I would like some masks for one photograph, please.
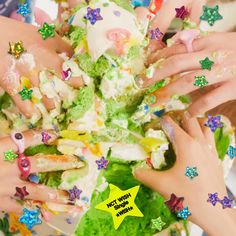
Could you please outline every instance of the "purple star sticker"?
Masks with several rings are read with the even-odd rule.
[[[28,194],[29,196],[29,194],[26,189],[26,186],[22,187],[24,188],[16,187],[16,192],[14,196],[20,198],[21,200],[25,200],[24,199]]]
[[[103,169],[101,168],[106,169],[107,169],[107,166],[109,162],[110,161],[106,160],[103,156],[100,160],[96,160],[96,164],[98,165],[98,170]]]
[[[161,39],[163,36],[163,34],[158,27],[156,29],[150,30],[150,39],[155,40],[161,40]]]
[[[176,14],[176,18],[179,18],[183,20],[189,15],[189,10],[188,12],[187,8],[184,7],[186,6],[183,6],[179,8],[175,8]]]
[[[208,196],[209,197],[207,201],[208,202],[212,203],[213,206],[215,206],[218,201],[219,203],[220,199],[218,197],[218,193],[214,192],[216,193],[211,193],[213,194],[209,193]]]
[[[93,25],[99,20],[103,20],[102,16],[100,14],[100,10],[101,12],[100,8],[93,9],[89,7],[87,9],[87,14],[83,17],[88,20],[89,20],[92,25]]]
[[[76,199],[80,199],[80,196],[82,192],[83,191],[79,189],[75,186],[72,188],[74,189],[68,190],[69,196],[70,194],[69,199],[71,201],[75,201]]]
[[[222,199],[224,200],[220,200],[220,202],[222,205],[223,209],[228,208],[232,208],[233,206],[233,200],[229,198],[226,196]]]
[[[49,132],[44,131],[41,133],[42,137],[42,142],[45,144],[49,143],[48,142],[51,138],[51,136],[47,133]]]
[[[221,121],[221,116],[214,116],[216,117],[209,115],[208,116],[208,120],[204,125],[210,128],[212,132],[215,132],[217,128],[221,128],[223,127],[223,123]]]

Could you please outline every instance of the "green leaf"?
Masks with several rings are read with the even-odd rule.
[[[61,178],[63,171],[56,171],[54,172],[39,173],[38,175],[40,180],[40,183],[45,185],[51,187],[57,188],[61,183]]]
[[[11,97],[6,93],[3,93],[5,94],[1,96],[0,99],[0,110],[5,109],[7,109],[12,103]]]
[[[27,156],[33,156],[39,153],[46,154],[61,154],[57,149],[57,147],[55,146],[49,146],[42,144],[43,145],[39,145],[27,148],[24,153]]]

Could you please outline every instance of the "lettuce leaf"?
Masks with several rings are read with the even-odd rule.
[[[41,184],[43,184],[50,187],[56,188],[60,185],[62,180],[61,179],[61,178],[63,171],[57,171],[53,172],[39,173],[38,176],[40,181],[38,182]]]
[[[0,97],[0,110],[5,109],[6,109],[11,106],[12,102],[11,97],[6,93],[5,93],[1,96]]]
[[[111,159],[107,169],[100,174],[105,177],[107,182],[115,185],[123,190],[128,189],[135,186],[140,185],[140,188],[135,201],[136,204],[141,211],[145,217],[126,217],[120,226],[116,231],[113,225],[113,220],[110,214],[106,212],[99,210],[95,209],[95,206],[101,202],[107,199],[109,195],[109,188],[102,192],[94,192],[92,196],[91,203],[91,207],[88,211],[82,218],[76,230],[75,235],[80,236],[88,235],[91,236],[102,236],[106,235],[123,236],[128,236],[126,235],[134,236],[139,235],[146,236],[150,236],[157,232],[151,228],[151,219],[154,219],[160,216],[166,224],[164,228],[166,228],[171,224],[177,220],[176,216],[170,212],[169,208],[165,205],[164,200],[159,194],[155,193],[148,188],[142,185],[133,177],[132,172],[132,168],[129,164],[114,162]]]
[[[33,156],[39,153],[46,154],[61,154],[57,149],[57,147],[55,146],[49,146],[42,144],[43,145],[32,146],[34,147],[29,147],[25,150],[24,154],[27,156]]]

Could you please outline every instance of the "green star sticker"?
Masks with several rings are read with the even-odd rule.
[[[214,62],[212,61],[207,57],[205,59],[200,61],[201,67],[203,69],[205,69],[211,71],[212,65],[213,67]]]
[[[25,87],[18,93],[20,94],[23,101],[27,100],[31,100],[32,96],[33,89],[32,91],[32,89],[28,89]]]
[[[41,35],[44,40],[45,40],[50,37],[54,37],[55,35],[55,31],[54,33],[55,27],[55,25],[49,25],[49,24],[45,22],[43,25],[38,31]]]
[[[195,80],[194,85],[199,87],[202,88],[209,83],[208,82],[206,79],[206,76],[202,75],[203,76],[195,76]]]
[[[219,13],[219,7],[217,4],[216,6],[211,8],[212,7],[203,6],[203,14],[200,18],[201,20],[206,21],[208,22],[210,26],[213,26],[215,23],[215,21],[223,19],[223,18]]]
[[[150,226],[154,229],[158,229],[157,230],[161,231],[163,227],[166,223],[163,222],[161,218],[161,217],[156,218],[158,219],[152,219],[151,222],[152,226]]]
[[[12,151],[14,150],[9,150],[5,152],[4,153],[4,161],[8,161],[11,162],[19,156]]]

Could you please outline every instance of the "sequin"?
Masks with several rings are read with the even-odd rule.
[[[216,193],[211,193],[213,194],[209,193],[208,196],[209,197],[207,201],[207,202],[211,203],[214,207],[218,201],[219,202],[220,199],[218,197],[218,193],[214,192]]]
[[[202,75],[203,76],[195,76],[195,80],[194,85],[199,87],[202,88],[209,83],[208,82],[206,79],[206,76]]]
[[[55,35],[55,25],[49,25],[49,24],[45,22],[43,25],[38,31],[41,35],[44,40],[45,40],[50,37],[54,37]]]
[[[223,209],[228,208],[232,208],[233,206],[233,200],[229,198],[226,196],[221,200],[219,201],[222,205],[222,207]]]
[[[4,159],[2,160],[12,162],[19,156],[12,151],[14,150],[9,150],[5,152],[4,153]]]
[[[26,52],[25,47],[24,49],[22,41],[19,41],[15,43],[9,43],[9,48],[8,52],[9,54],[14,56],[16,58],[14,59],[19,59],[24,52]]]
[[[236,147],[234,147],[230,145],[229,149],[227,151],[227,155],[229,155],[230,159],[234,159],[236,156]]]
[[[14,196],[20,198],[22,200],[24,200],[25,197],[29,195],[29,194],[26,189],[26,186],[25,186],[21,188],[20,187],[16,187],[16,192]]]
[[[87,9],[87,14],[83,17],[88,20],[89,20],[92,25],[94,25],[97,21],[102,20],[103,20],[102,16],[100,14],[100,8],[93,9],[89,7]]]
[[[32,89],[28,89],[25,87],[18,93],[21,95],[22,101],[29,100],[31,100],[33,91]]]
[[[41,133],[42,137],[42,141],[44,144],[48,144],[48,142],[51,138],[51,136],[47,133],[49,132],[44,131]]]
[[[150,30],[150,39],[155,40],[161,40],[161,39],[163,36],[163,34],[158,27],[155,29]]]
[[[206,21],[208,22],[210,26],[213,26],[217,20],[220,20],[224,18],[219,14],[219,6],[217,5],[213,7],[212,8],[207,6],[203,6],[203,14],[200,18],[201,20]]]
[[[171,195],[171,198],[167,201],[165,203],[173,213],[183,210],[184,207],[183,206],[184,197],[177,197],[173,192]]]
[[[206,123],[204,124],[205,126],[210,128],[212,132],[215,132],[217,128],[221,128],[223,127],[223,123],[221,121],[221,116],[214,116],[216,117],[209,115],[208,114],[208,119]]]
[[[96,160],[96,164],[98,165],[98,170],[103,169],[107,169],[107,166],[109,162],[109,160],[107,160],[103,157],[102,156],[100,160]]]
[[[187,167],[186,169],[185,176],[189,177],[190,181],[191,180],[196,177],[198,176],[197,169],[197,167]]]
[[[179,8],[175,8],[176,14],[176,18],[179,18],[183,20],[188,16],[189,16],[189,12],[185,6],[183,6]]]
[[[159,231],[161,231],[164,225],[166,225],[166,223],[162,221],[161,217],[156,218],[158,219],[152,219],[151,222],[151,228],[155,229]]]
[[[214,64],[213,60],[212,62],[207,56],[204,60],[200,60],[201,69],[205,69],[211,71],[211,69]]]
[[[40,213],[38,209],[30,210],[29,210],[25,208],[23,210],[23,215],[19,218],[19,222],[25,224],[28,229],[30,230],[36,225],[42,224],[42,222],[40,218],[39,217]]]
[[[80,199],[80,196],[82,192],[83,191],[79,189],[75,186],[72,188],[74,189],[68,190],[69,196],[69,200],[71,201],[75,201],[76,199]]]
[[[29,1],[25,1],[27,2],[21,4],[21,3],[18,4],[18,8],[16,12],[18,14],[22,15],[24,17],[31,13],[30,5]]]
[[[185,207],[183,210],[179,211],[177,215],[178,217],[183,219],[185,220],[189,217],[187,216],[191,216],[191,212],[189,212],[188,207]]]

